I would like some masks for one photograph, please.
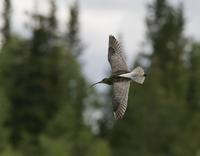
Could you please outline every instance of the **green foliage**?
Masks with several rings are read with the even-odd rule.
[[[169,93],[179,92],[180,96],[184,96],[184,91],[186,86],[184,85],[185,77],[184,75],[185,71],[183,61],[183,55],[185,46],[185,40],[183,36],[184,20],[182,8],[182,4],[178,9],[171,7],[165,1],[157,0],[154,4],[149,6],[149,14],[150,14],[147,18],[147,25],[149,30],[147,34],[150,42],[151,42],[153,50],[152,62],[152,66],[159,66],[161,70],[161,75],[163,78],[161,79],[163,87],[167,89]],[[172,77],[173,75],[177,75],[173,77],[175,83],[171,83]]]
[[[0,115],[1,115],[0,120],[0,141],[1,139],[0,146],[0,153],[1,153],[2,149],[3,151],[6,146],[8,142],[9,133],[9,129],[6,126],[6,121],[8,117],[9,107],[9,102],[3,91],[2,87],[0,90]]]
[[[200,136],[198,132],[200,131],[199,120],[200,122],[200,117],[199,113],[200,111],[199,102],[200,92],[199,88],[200,84],[200,74],[199,70],[200,64],[199,59],[200,61],[200,44],[194,42],[191,47],[189,63],[190,63],[189,68],[189,77],[187,95],[187,108],[188,108],[186,121],[184,126],[182,135],[180,137],[180,144],[178,148],[179,155],[199,155],[199,149],[200,151],[199,144]],[[184,152],[181,150],[184,149]]]
[[[108,144],[105,140],[99,139],[98,140],[94,140],[96,141],[91,145],[90,144],[90,149],[88,155],[89,156],[110,156],[111,154],[111,152]]]
[[[22,153],[19,151],[12,148],[8,146],[3,150],[4,151],[0,153],[1,156],[22,156]]]
[[[57,27],[57,23],[56,14],[57,9],[56,5],[55,0],[50,0],[51,10],[50,9],[49,20],[50,26],[51,26],[53,30]]]
[[[26,57],[27,56],[22,54],[26,51],[26,45],[25,47],[24,42],[21,41],[15,37],[13,37],[4,47],[1,52],[1,83],[4,88],[5,93],[4,93],[7,98],[8,98],[10,105],[10,109],[8,110],[12,112],[13,107],[12,106],[12,100],[16,97],[20,98],[23,93],[24,92],[20,90],[19,91],[17,87],[23,88],[24,69],[26,68],[26,64],[25,66],[23,65],[27,62]],[[11,123],[10,122],[12,117],[9,115],[7,122],[10,126]],[[13,92],[16,93],[14,97]],[[23,55],[24,59],[21,56]]]
[[[79,8],[78,1],[75,1],[73,5],[70,8],[70,15],[68,25],[68,30],[66,36],[67,41],[68,45],[68,47],[73,54],[77,57],[78,56],[82,53],[83,49],[83,46],[80,39],[79,32]]]
[[[10,37],[11,27],[11,4],[10,0],[4,0],[4,7],[3,16],[4,24],[2,30],[1,29],[3,40],[4,38],[4,43],[6,43]]]
[[[190,56],[189,77],[188,93],[188,97],[187,98],[190,109],[194,110],[192,111],[199,110],[200,106],[200,88],[199,90],[200,82],[200,69],[199,71],[200,63],[200,44],[196,43],[195,42],[192,46],[191,53],[190,51]]]
[[[58,155],[62,156],[67,155],[71,156],[84,155],[98,156],[100,152],[106,156],[110,155],[109,147],[106,141],[97,138],[86,125],[83,118],[84,110],[84,104],[86,100],[88,89],[86,81],[83,76],[81,66],[74,54],[73,47],[78,46],[80,48],[78,36],[78,9],[77,5],[71,8],[72,15],[70,19],[73,23],[69,29],[73,32],[71,37],[73,41],[67,46],[57,43],[63,43],[64,36],[58,36],[57,27],[58,25],[56,17],[56,3],[52,0],[50,3],[50,13],[46,16],[36,13],[31,14],[31,18],[33,25],[30,25],[32,34],[30,38],[26,39],[11,33],[9,39],[3,46],[0,52],[0,104],[1,108],[0,113],[0,137],[1,141],[0,146],[0,155],[7,156],[13,156]],[[7,19],[7,14],[4,14],[4,19]]]

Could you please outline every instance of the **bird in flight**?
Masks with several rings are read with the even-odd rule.
[[[114,114],[115,119],[122,119],[126,110],[127,106],[129,89],[130,83],[132,81],[134,81],[142,85],[145,79],[146,75],[144,71],[141,67],[137,67],[131,71],[129,71],[127,65],[125,61],[124,55],[121,49],[120,44],[116,39],[114,36],[110,35],[109,38],[108,56],[108,60],[111,66],[112,72],[111,76],[109,78],[105,78],[99,82],[93,84],[92,86],[96,85],[97,84],[102,83],[113,86],[112,97],[112,102]]]

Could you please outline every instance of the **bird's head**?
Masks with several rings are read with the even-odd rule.
[[[92,87],[96,85],[97,84],[102,83],[106,84],[110,84],[110,79],[109,78],[105,78],[100,81],[91,85],[90,87]]]

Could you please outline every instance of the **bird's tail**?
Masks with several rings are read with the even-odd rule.
[[[139,67],[137,67],[130,72],[130,73],[123,74],[119,75],[122,77],[129,78],[138,83],[143,84],[143,83],[145,79],[146,75],[143,69],[144,68],[142,68],[138,66]]]
[[[136,68],[132,70],[130,76],[131,74],[131,79],[136,82],[140,84],[144,84],[143,83],[145,79],[146,75],[143,69],[144,68],[142,68],[138,66],[137,68],[136,66]]]

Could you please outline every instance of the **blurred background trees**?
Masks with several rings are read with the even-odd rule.
[[[78,4],[72,5],[69,24],[69,29],[64,36],[58,36],[56,13],[57,9],[55,1],[50,0],[50,10],[47,16],[35,12],[29,13],[29,17],[33,24],[28,26],[31,28],[31,38],[25,39],[18,35],[11,33],[11,1],[5,0],[4,5],[4,13],[2,17],[4,24],[1,34],[3,37],[3,45],[1,49],[0,66],[1,82],[1,104],[2,108],[1,119],[1,150],[2,155],[29,155],[61,155],[65,156],[68,155],[92,155],[99,155],[97,151],[104,152],[107,156],[109,152],[107,143],[100,139],[94,137],[89,127],[86,126],[83,121],[84,100],[86,99],[88,87],[81,71],[81,66],[76,58],[82,51],[79,37],[78,22]],[[80,47],[77,49],[74,47]],[[66,47],[65,42],[68,46]]]
[[[133,83],[130,90],[129,97],[129,104],[125,119],[114,126],[110,139],[111,149],[113,149],[114,155],[144,155],[153,156],[157,155],[161,156],[168,155],[196,155],[198,152],[198,140],[195,144],[196,147],[190,152],[188,148],[191,142],[186,139],[186,135],[193,135],[193,129],[188,130],[185,135],[184,129],[190,125],[190,120],[191,114],[188,114],[188,104],[189,106],[192,100],[196,101],[193,96],[200,93],[195,89],[191,91],[192,87],[190,83],[194,83],[197,88],[199,80],[195,81],[192,77],[195,72],[191,71],[195,61],[191,59],[185,58],[186,54],[188,53],[186,47],[187,43],[184,34],[184,22],[183,6],[181,3],[177,9],[164,0],[157,0],[148,6],[148,14],[146,19],[147,33],[147,42],[150,46],[150,52],[142,52],[147,55],[141,55],[136,62],[135,65],[146,66],[147,76],[144,87]],[[200,51],[192,49],[191,50],[190,54],[199,53]],[[144,62],[151,64],[147,66]],[[188,67],[188,61],[190,65],[190,70]],[[187,101],[186,97],[191,100],[191,101]],[[188,94],[192,96],[188,98]],[[196,73],[195,76],[200,75]],[[194,128],[197,130],[198,126]]]
[[[56,15],[57,11],[56,1],[49,0],[50,9],[48,14],[44,15],[37,12],[28,13],[28,16],[30,21],[29,26],[31,34],[30,38],[24,38],[19,34],[12,33],[12,5],[10,0],[4,0],[3,14],[2,15],[3,25],[1,31],[1,36],[3,39],[3,44],[0,50],[0,138],[0,155],[5,156],[24,156],[28,155],[55,156],[109,156],[113,155],[118,156],[124,155],[129,156],[137,155],[146,156],[161,156],[176,155],[180,156],[198,155],[200,150],[199,120],[200,116],[200,43],[187,38],[184,34],[184,30],[185,22],[183,5],[181,4],[177,7],[172,6],[167,0],[154,0],[148,7],[148,14],[146,18],[146,41],[150,47],[149,51],[143,51],[135,62],[133,66],[141,65],[145,68],[148,76],[143,87],[134,83],[131,85],[128,110],[123,120],[115,122],[110,115],[105,116],[101,119],[90,125],[84,116],[89,109],[102,111],[102,105],[110,103],[109,95],[102,100],[99,99],[97,91],[93,90],[89,90],[87,81],[82,73],[81,64],[78,57],[84,54],[83,42],[80,37],[79,12],[79,6],[78,1],[71,5],[70,10],[70,16],[67,24],[65,33],[62,35],[58,33],[59,29]],[[102,114],[111,114],[112,110],[106,106]],[[97,131],[92,130],[94,126],[97,126]]]

